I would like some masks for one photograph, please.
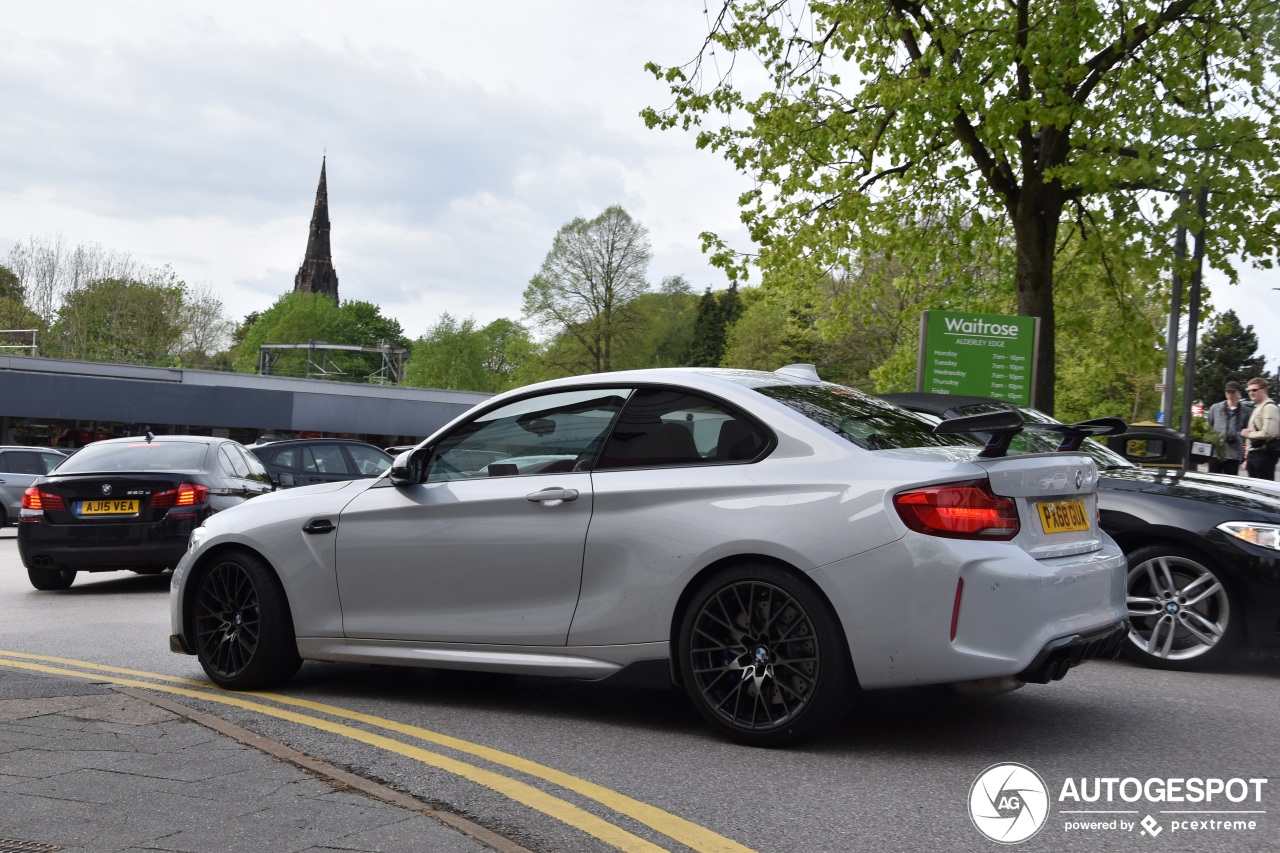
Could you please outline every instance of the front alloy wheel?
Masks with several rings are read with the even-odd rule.
[[[1129,555],[1130,570],[1127,577],[1127,602],[1131,627],[1125,647],[1125,655],[1141,664],[1162,669],[1195,670],[1207,668],[1221,661],[1237,643],[1239,636],[1239,620],[1231,592],[1220,577],[1220,571],[1200,555],[1174,546],[1145,546]]]
[[[679,659],[685,689],[704,718],[730,737],[744,743],[761,746],[790,745],[815,736],[837,723],[851,705],[856,682],[841,632],[826,603],[802,581],[773,566],[749,566],[722,572],[705,585],[692,600],[682,623]]]
[[[290,614],[283,591],[275,575],[261,560],[247,553],[237,553],[221,558],[199,577],[194,600],[194,623],[197,656],[207,675],[216,683],[226,688],[244,690],[264,688],[283,682],[293,675],[300,665]]]

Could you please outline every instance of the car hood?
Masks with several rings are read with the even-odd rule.
[[[1236,476],[1208,474],[1171,469],[1151,468],[1108,468],[1101,472],[1100,489],[1151,493],[1212,503],[1274,516],[1280,516],[1280,483]]]

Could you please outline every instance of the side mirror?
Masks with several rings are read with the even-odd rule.
[[[416,484],[423,481],[423,472],[432,452],[430,448],[425,447],[404,451],[397,456],[388,470],[388,478],[394,486],[403,486]]]
[[[278,488],[287,488],[294,487],[296,484],[295,478],[291,473],[283,472],[276,476],[275,483]]]

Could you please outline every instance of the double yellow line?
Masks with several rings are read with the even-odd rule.
[[[469,755],[557,786],[594,801],[700,853],[754,853],[749,848],[694,823],[610,789],[518,756],[415,726],[330,705],[268,692],[230,693],[205,682],[51,656],[0,650],[0,666],[129,686],[228,705],[349,738],[432,766],[483,786],[582,831],[625,853],[657,853],[666,849],[629,832],[565,800],[514,778],[388,736],[288,709],[299,708],[338,719],[347,720]],[[245,697],[277,703],[273,705]]]

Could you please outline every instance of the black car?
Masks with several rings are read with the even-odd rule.
[[[390,467],[394,457],[375,445],[353,439],[317,438],[285,440],[253,445],[246,448],[260,460],[278,486],[283,488],[379,476]]]
[[[1243,477],[1137,466],[1094,440],[1086,440],[1081,448],[1093,458],[1100,472],[1098,495],[1101,525],[1123,548],[1129,560],[1127,587],[1131,628],[1124,650],[1128,657],[1143,664],[1164,669],[1195,670],[1216,665],[1242,640],[1259,645],[1280,645],[1280,484]],[[1010,409],[1018,411],[1027,423],[1058,423],[1040,411],[991,398],[918,393],[880,395],[899,406],[943,420]],[[1013,439],[1010,453],[1051,452],[1058,446],[1058,435],[1028,429]]]
[[[86,446],[62,462],[56,470],[36,480],[23,494],[18,527],[18,549],[33,586],[41,590],[61,590],[70,587],[78,572],[130,570],[146,575],[174,567],[186,550],[190,532],[213,513],[274,489],[269,475],[259,461],[234,440],[200,436],[154,436],[107,439]]]

